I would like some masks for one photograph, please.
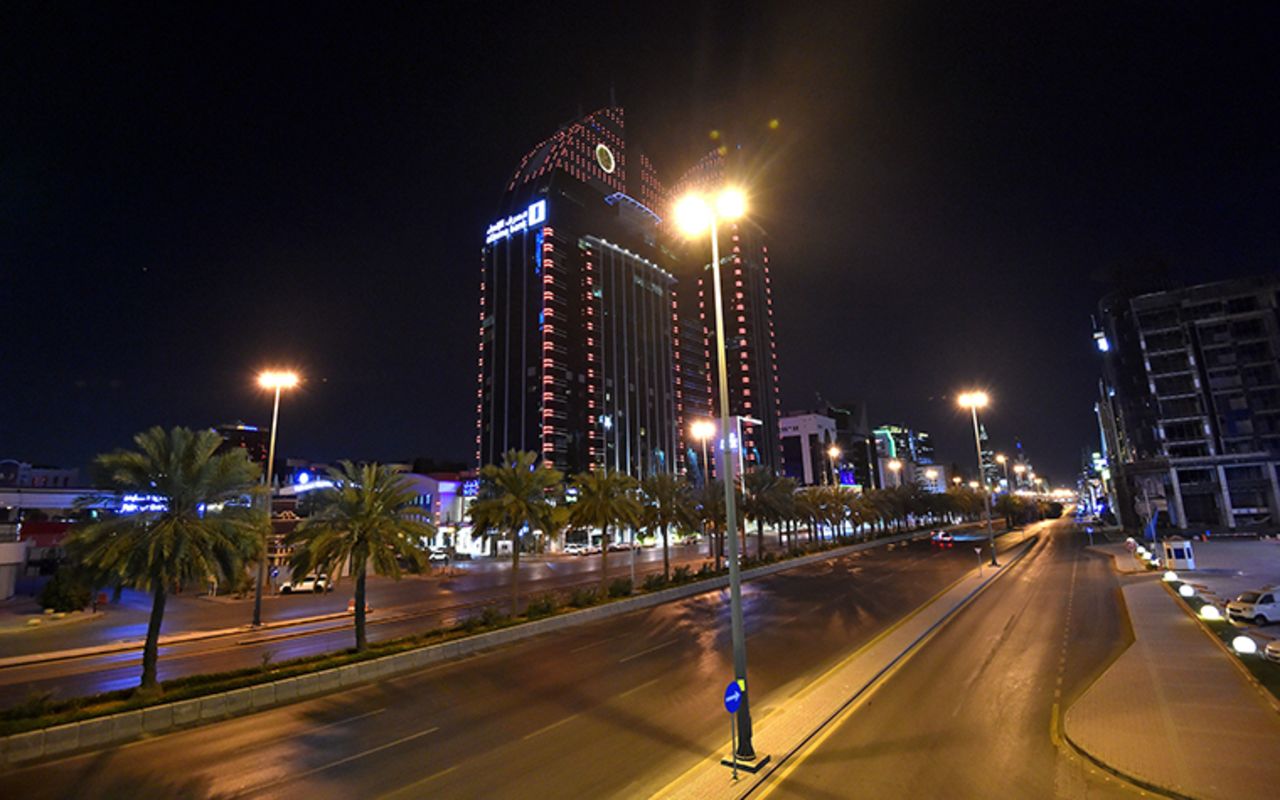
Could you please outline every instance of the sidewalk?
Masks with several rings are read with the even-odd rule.
[[[755,776],[739,769],[739,780],[734,784],[730,768],[722,765],[720,759],[729,755],[729,741],[724,742],[723,752],[716,752],[653,795],[667,799],[740,798],[766,781],[777,764],[820,732],[829,722],[863,697],[874,684],[910,655],[920,643],[983,587],[1005,572],[1034,546],[1036,540],[1003,552],[1001,567],[975,569],[892,627],[809,684],[807,688],[764,715],[753,720],[755,751],[772,757],[770,763]]]
[[[1280,787],[1280,716],[1259,693],[1166,591],[1155,573],[1148,579],[1137,579],[1122,587],[1136,641],[1066,713],[1063,727],[1069,742],[1098,762],[1124,776],[1179,795],[1208,799],[1275,797]]]

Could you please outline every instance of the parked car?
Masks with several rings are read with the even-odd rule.
[[[428,562],[436,563],[441,562],[447,562],[450,558],[447,548],[441,547],[431,547],[428,554]]]
[[[1233,601],[1227,604],[1227,612],[1230,619],[1240,621],[1251,621],[1258,625],[1263,625],[1280,620],[1280,604],[1276,601],[1280,594],[1270,589],[1244,592]]]
[[[567,555],[573,555],[577,556],[586,555],[589,549],[587,545],[579,543],[569,543],[564,546],[563,552]]]
[[[615,541],[609,543],[608,548],[611,551],[626,551],[632,549],[630,543],[623,541]]]
[[[280,585],[280,594],[288,594],[302,592],[322,593],[328,591],[332,591],[333,587],[326,575],[308,575],[302,578],[286,581]]]
[[[1267,644],[1262,653],[1263,657],[1267,660],[1276,663],[1280,663],[1280,640],[1273,640]]]
[[[936,545],[949,547],[953,545],[954,541],[953,535],[949,531],[936,530],[932,533],[931,538],[932,542]]]

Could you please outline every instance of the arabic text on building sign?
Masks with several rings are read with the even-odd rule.
[[[488,227],[486,233],[486,244],[490,244],[525,230],[546,220],[546,199],[533,203],[523,211],[495,222]]]

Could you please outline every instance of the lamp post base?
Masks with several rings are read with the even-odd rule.
[[[735,762],[732,758],[722,758],[721,765],[728,767],[735,767],[738,769],[752,774],[756,774],[768,764],[771,756],[758,754],[753,760],[747,761],[739,759]]]

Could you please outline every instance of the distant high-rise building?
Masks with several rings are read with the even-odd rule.
[[[1116,293],[1100,303],[1095,343],[1103,358],[1104,380],[1100,383],[1097,411],[1101,432],[1099,472],[1121,520],[1134,527],[1156,516],[1158,523],[1182,528],[1203,525],[1227,528],[1273,525],[1280,520],[1280,364],[1280,278],[1273,275],[1148,293]]]

